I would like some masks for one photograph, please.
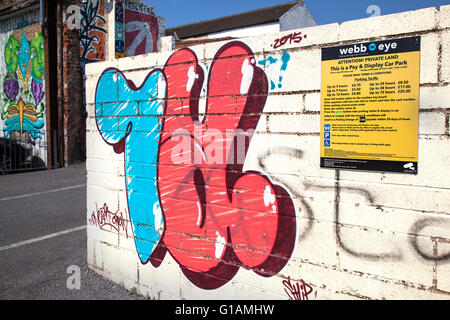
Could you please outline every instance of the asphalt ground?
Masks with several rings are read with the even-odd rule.
[[[0,300],[138,300],[146,298],[131,293],[123,287],[102,277],[88,268],[87,263],[86,206],[86,176],[85,163],[65,168],[50,170],[0,175]]]

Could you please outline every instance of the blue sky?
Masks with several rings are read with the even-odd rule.
[[[170,28],[182,25],[221,17],[238,13],[281,4],[291,2],[288,0],[227,0],[223,1],[213,0],[144,0],[142,1],[155,7],[156,15],[166,18],[166,28]],[[305,0],[306,5],[316,20],[318,24],[326,24],[363,18],[371,16],[373,13],[367,13],[368,6],[375,5],[379,7],[382,15],[407,11],[436,6],[437,7],[450,4],[450,0]]]

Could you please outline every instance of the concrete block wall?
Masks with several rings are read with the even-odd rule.
[[[135,287],[141,294],[161,299],[450,299],[450,87],[450,5],[336,24],[300,29],[302,40],[273,49],[275,41],[292,33],[288,32],[196,46],[190,48],[91,64],[87,66],[87,186],[88,261],[91,269],[129,288]],[[419,146],[419,173],[415,175],[321,169],[319,165],[320,151],[320,117],[321,51],[323,47],[421,35]],[[228,165],[208,163],[209,132],[227,145],[231,138],[219,134],[232,129],[255,130],[250,143],[244,151],[245,163]],[[204,146],[204,154],[198,163],[181,164],[173,159],[195,159],[195,148]],[[170,140],[177,134],[177,143],[185,137],[190,144],[187,149]],[[289,58],[287,65],[269,63],[284,56]],[[208,113],[201,124],[193,122],[203,118],[205,109]]]

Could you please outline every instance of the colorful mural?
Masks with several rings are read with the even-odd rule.
[[[3,79],[3,95],[1,113],[1,120],[4,120],[3,130],[5,137],[15,137],[27,142],[32,142],[46,133],[43,129],[45,124],[44,73],[45,69],[44,48],[44,38],[41,32],[35,32],[29,40],[23,30],[16,30],[8,36],[3,51],[5,75]]]
[[[142,263],[151,262],[156,268],[161,264],[167,252],[177,261],[186,277],[197,286],[204,289],[218,288],[232,279],[240,267],[251,269],[259,275],[267,277],[276,274],[286,265],[294,249],[296,233],[295,208],[290,194],[283,186],[276,184],[263,172],[243,171],[243,166],[253,131],[257,124],[268,95],[268,80],[263,70],[257,66],[252,50],[242,42],[235,41],[227,44],[218,50],[208,71],[206,116],[200,117],[199,99],[205,76],[195,53],[189,49],[179,50],[170,57],[162,70],[152,70],[139,88],[117,69],[111,68],[104,71],[97,84],[95,108],[97,127],[104,141],[113,147],[116,153],[124,154],[126,175],[125,181],[129,210],[137,252]],[[217,117],[215,113],[231,113],[234,115]]]
[[[125,55],[128,56],[140,55],[140,54],[156,52],[158,45],[158,18],[154,15],[153,8],[143,4],[133,3],[129,3],[127,2],[125,6]]]
[[[106,29],[105,30],[106,23],[104,16],[104,5],[102,0],[90,0],[86,1],[81,1],[80,18],[80,60],[82,64],[99,61],[103,61],[105,57]]]
[[[98,88],[90,91],[88,134],[88,264],[96,272],[154,299],[245,299],[266,300],[357,299],[366,300],[431,298],[446,299],[450,295],[448,267],[450,262],[450,207],[448,185],[450,174],[445,168],[449,158],[448,117],[444,102],[436,97],[445,96],[448,85],[442,82],[449,55],[444,39],[435,35],[446,32],[434,22],[446,20],[450,11],[430,8],[387,16],[374,41],[394,37],[391,26],[409,26],[397,37],[417,33],[410,21],[427,21],[428,26],[417,34],[428,41],[420,70],[421,92],[419,140],[427,166],[416,176],[408,176],[407,180],[386,172],[358,173],[347,170],[320,168],[318,155],[323,128],[320,124],[321,104],[321,49],[335,46],[336,38],[329,33],[349,35],[348,43],[358,43],[367,36],[367,21],[331,26],[318,26],[306,37],[301,30],[247,38],[244,42],[215,42],[153,55],[147,59],[126,59],[114,62],[116,69],[98,70],[101,65],[88,67],[89,82]]]
[[[147,262],[151,254],[158,243],[162,234],[161,227],[163,223],[155,179],[157,174],[156,169],[157,154],[161,125],[157,116],[163,114],[164,106],[164,100],[158,99],[158,93],[162,99],[166,93],[157,87],[165,85],[164,77],[161,71],[157,70],[151,73],[139,89],[131,82],[117,69],[109,69],[104,71],[97,85],[96,106],[97,126],[105,142],[113,146],[116,153],[124,153],[125,162],[128,205],[134,232],[136,247],[140,258],[143,263]]]

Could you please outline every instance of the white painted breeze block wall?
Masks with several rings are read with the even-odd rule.
[[[87,173],[88,262],[91,268],[109,279],[157,299],[289,299],[287,283],[301,283],[309,293],[308,299],[450,299],[450,5],[438,9],[432,8],[297,30],[304,36],[300,43],[288,43],[277,49],[273,49],[274,40],[290,34],[290,32],[240,39],[240,43],[221,42],[191,47],[185,56],[170,51],[87,65]],[[321,48],[332,46],[412,36],[421,35],[419,139],[419,171],[417,175],[332,170],[319,168],[320,123]],[[243,169],[258,172],[251,176],[245,176],[234,185],[233,200],[226,205],[223,171],[202,165],[201,173],[165,161],[171,150],[167,143],[159,148],[153,130],[164,122],[160,137],[168,137],[176,127],[192,128],[189,105],[190,90],[201,80],[200,67],[204,70],[205,83],[211,71],[210,84],[219,103],[209,98],[208,125],[233,126],[243,114],[239,103],[251,93],[258,98],[262,85],[255,70],[249,77],[254,86],[249,88],[240,78],[241,92],[234,93],[226,76],[238,67],[242,72],[242,55],[251,64],[252,51],[254,55],[254,67],[260,67],[276,86],[268,91],[266,103],[251,101],[256,111],[246,121],[259,121],[247,152]],[[280,59],[285,49],[290,59],[279,88],[280,65],[264,66],[257,63],[271,57]],[[126,124],[132,121],[134,130],[127,137],[124,153],[120,153],[120,142],[113,147],[126,133]],[[147,95],[155,95],[151,105],[134,95],[140,85]],[[206,87],[199,87],[200,109],[206,104]],[[101,82],[109,74],[100,75],[108,68],[118,68],[123,74],[111,70],[109,81]],[[165,117],[160,113],[165,102],[167,88],[168,113]],[[152,143],[143,144],[144,136],[155,138]],[[148,201],[155,192],[161,203]],[[186,59],[197,56],[198,67]],[[109,112],[108,105],[119,107],[119,111]],[[153,69],[163,70],[152,74],[156,77],[146,78]],[[266,211],[263,202],[274,205]],[[125,78],[133,81],[136,87],[126,83]],[[107,133],[107,127],[119,130]],[[145,113],[144,108],[150,108],[153,113]],[[147,200],[137,200],[142,193]],[[223,79],[213,78],[222,72]],[[234,51],[235,57],[225,56]]]

